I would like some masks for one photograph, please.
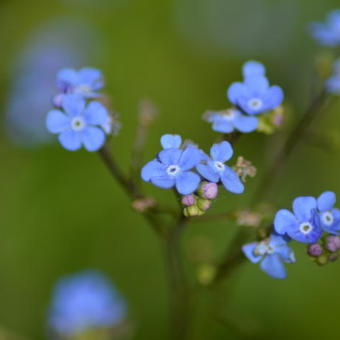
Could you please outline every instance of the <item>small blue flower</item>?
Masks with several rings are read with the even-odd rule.
[[[64,111],[58,110],[51,110],[47,116],[46,125],[49,132],[58,134],[59,141],[64,148],[68,150],[73,151],[80,149],[82,145],[89,151],[96,151],[104,145],[106,137],[103,128],[108,122],[109,116],[107,109],[100,103],[95,101],[90,102],[87,106],[85,100],[77,95],[66,95],[61,106]]]
[[[149,162],[142,168],[141,175],[142,179],[147,182],[150,182],[159,187],[167,189],[175,186],[177,190],[180,194],[185,195],[192,193],[197,189],[200,182],[200,177],[195,173],[191,171],[202,159],[202,152],[197,147],[190,145],[183,150],[174,147],[165,149],[158,154],[157,158]],[[169,146],[166,142],[162,145]]]
[[[112,285],[103,274],[95,271],[87,271],[67,276],[59,280],[54,288],[51,305],[48,312],[48,325],[55,333],[69,336],[88,329],[99,328],[111,328],[119,324],[125,319],[127,312],[127,308],[125,302]]]
[[[268,80],[264,75],[264,68],[262,64],[255,62],[247,62],[244,67],[243,72],[245,76],[244,82],[236,82],[231,85],[228,90],[227,93],[230,102],[247,114],[253,115],[262,113],[273,109],[277,107],[282,103],[284,95],[280,86],[269,86]]]
[[[203,161],[207,164],[197,164],[197,171],[206,179],[211,182],[217,183],[217,182],[221,181],[225,188],[229,191],[233,193],[239,194],[244,191],[244,186],[241,181],[239,177],[233,169],[224,164],[227,161],[231,158],[233,154],[233,150],[231,145],[228,141],[224,141],[218,144],[215,144],[211,147],[210,152],[211,157],[210,159]]]
[[[102,88],[104,84],[103,79],[102,73],[98,70],[93,68],[83,68],[78,71],[72,69],[66,68],[59,71],[57,75],[57,86],[59,90],[63,93],[68,94],[72,93],[81,95],[85,98],[91,98],[99,96],[96,92]]]
[[[313,197],[305,196],[307,197],[298,197],[293,202],[293,210],[294,214],[288,210],[282,209],[277,212],[274,221],[274,227],[276,232],[281,235],[286,235],[295,240],[304,243],[316,243],[320,238],[323,231],[320,222],[320,218],[317,212],[317,200]]]
[[[211,128],[215,131],[225,133],[230,133],[236,130],[241,132],[246,133],[256,130],[258,125],[258,121],[257,117],[244,115],[239,110],[235,109],[231,109],[217,112],[212,112],[207,119],[207,121],[213,123]]]
[[[284,237],[274,234],[272,234],[269,239],[265,240],[261,242],[256,242],[244,245],[242,249],[245,255],[251,262],[256,263],[261,261],[260,268],[266,273],[272,277],[278,279],[285,279],[287,275],[286,270],[283,263],[295,263],[295,256],[293,251],[289,246],[288,248],[287,242]]]
[[[340,235],[340,210],[335,208],[334,207],[336,200],[336,195],[332,192],[327,191],[322,193],[317,200],[317,206],[320,216],[321,227],[327,232],[333,234]]]
[[[320,44],[328,46],[332,46],[332,47],[340,45],[340,10],[339,9],[330,12],[327,17],[326,21],[322,23],[320,22],[312,23],[310,26],[312,35]]]

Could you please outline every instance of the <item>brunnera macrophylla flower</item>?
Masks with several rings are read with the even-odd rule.
[[[306,196],[296,198],[293,202],[293,213],[286,209],[282,209],[277,212],[274,221],[274,227],[276,232],[281,235],[287,235],[291,238],[302,243],[314,243],[319,240],[323,232],[320,221],[320,217],[317,210],[317,201],[314,197]]]
[[[334,207],[336,200],[336,196],[334,192],[326,191],[319,196],[317,200],[317,208],[320,215],[320,220],[322,229],[327,232],[333,234],[340,235],[340,210],[335,208]]]
[[[103,127],[107,125],[110,118],[108,111],[101,103],[94,101],[87,104],[83,98],[77,95],[68,95],[65,96],[60,110],[55,109],[48,112],[46,121],[46,125],[49,132],[56,134],[58,134],[59,143],[66,149],[72,151],[79,150],[83,145],[87,151],[97,151],[105,144],[106,136]]]
[[[315,22],[310,25],[311,33],[314,38],[321,44],[327,46],[335,47],[340,45],[340,10],[339,9],[331,11],[328,15],[325,22]]]
[[[236,172],[231,168],[223,163],[227,161],[231,158],[233,154],[233,150],[231,145],[228,141],[224,141],[213,145],[210,150],[210,155],[211,157],[199,164],[196,167],[201,176],[208,180],[208,181],[216,183],[221,181],[226,190],[236,194],[241,194],[244,190],[244,186]]]
[[[168,189],[174,187],[180,194],[185,195],[192,193],[198,188],[200,181],[200,176],[190,170],[195,168],[202,159],[202,151],[195,146],[189,144],[186,148],[182,149],[176,147],[166,148],[160,152],[155,159],[147,163],[142,169],[141,176],[144,181],[153,183],[155,185],[161,188]],[[169,145],[163,141],[162,146]]]
[[[287,275],[284,263],[295,263],[295,256],[293,251],[287,244],[287,240],[283,237],[279,235],[272,234],[269,238],[263,241],[250,243],[243,246],[242,250],[246,257],[253,263],[260,263],[260,268],[266,273],[270,276],[277,279],[285,279]]]
[[[284,97],[283,90],[278,86],[270,86],[269,82],[264,73],[265,71],[264,66],[260,63],[252,61],[245,64],[243,68],[244,80],[243,82],[236,82],[231,85],[227,91],[227,95],[231,103],[232,103],[243,112],[250,115],[254,115],[266,112],[276,108],[282,103]]]
[[[220,111],[215,111],[209,112],[205,119],[212,124],[212,129],[217,132],[226,133],[230,133],[236,130],[244,133],[248,133],[256,130],[258,125],[258,121],[257,117],[244,115],[239,110],[235,109],[230,109],[226,110]]]
[[[113,328],[123,322],[127,315],[127,307],[125,302],[108,279],[102,273],[95,271],[89,270],[60,278],[53,290],[51,304],[48,311],[48,326],[54,332],[63,336],[71,336],[87,330],[101,328]]]

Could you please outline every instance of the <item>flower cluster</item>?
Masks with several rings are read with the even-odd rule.
[[[222,183],[225,189],[233,193],[239,194],[244,191],[244,187],[237,173],[230,167],[225,164],[233,155],[233,150],[231,144],[226,141],[213,145],[210,150],[210,157],[196,146],[191,144],[183,145],[181,136],[168,134],[161,137],[161,143],[163,150],[158,153],[155,159],[147,163],[142,169],[141,176],[144,181],[150,182],[159,187],[167,189],[175,187],[178,193],[182,195],[186,195],[191,194],[199,188],[202,178],[213,183]]]
[[[206,120],[212,124],[212,130],[224,133],[230,133],[236,130],[245,133],[251,132],[257,129],[259,122],[257,115],[267,112],[276,108],[282,103],[284,95],[282,89],[278,86],[270,86],[267,78],[265,74],[265,68],[262,63],[254,61],[249,61],[243,65],[243,74],[244,78],[243,82],[236,82],[231,85],[227,92],[227,97],[234,107],[230,109],[221,111],[209,111],[206,115]]]
[[[59,72],[57,78],[57,86],[61,93],[54,97],[53,102],[56,108],[48,112],[46,121],[46,125],[49,132],[57,134],[60,144],[66,149],[72,151],[79,150],[83,145],[87,151],[98,151],[105,143],[106,139],[106,135],[112,133],[113,124],[113,120],[105,106],[101,102],[92,100],[100,96],[96,91],[102,88],[103,84],[101,73],[97,70],[88,68],[84,68],[78,71],[70,69],[64,69]]]
[[[125,302],[112,285],[103,274],[95,271],[87,271],[67,276],[59,280],[54,288],[51,305],[48,314],[48,323],[51,330],[52,331],[63,336],[71,336],[89,329],[102,328],[112,328],[119,325],[126,318],[127,310]]]
[[[335,47],[340,45],[340,9],[334,10],[329,13],[325,22],[321,23],[321,22],[312,23],[310,27],[311,28],[311,32],[314,38],[321,44],[327,46]]]

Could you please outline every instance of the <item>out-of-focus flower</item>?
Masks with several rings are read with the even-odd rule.
[[[48,326],[54,332],[63,336],[70,336],[89,329],[104,328],[113,328],[123,322],[127,315],[127,308],[123,299],[112,285],[103,274],[95,271],[87,271],[78,273],[61,278],[57,283],[54,289],[51,304],[48,313]]]
[[[238,225],[245,226],[254,227],[258,227],[263,218],[263,214],[257,213],[259,212],[252,211],[248,209],[244,209],[246,210],[241,210],[236,212],[235,214],[236,218],[236,222]]]
[[[257,172],[257,170],[255,166],[249,161],[244,158],[245,157],[240,156],[237,158],[237,162],[235,166],[234,165],[234,169],[243,182],[245,182],[248,176],[251,177],[255,177]]]

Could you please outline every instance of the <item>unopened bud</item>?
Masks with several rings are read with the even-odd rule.
[[[211,206],[211,201],[206,199],[198,199],[197,204],[198,208],[204,211],[208,210]]]
[[[328,256],[324,254],[322,255],[319,256],[319,258],[318,256],[316,260],[317,264],[322,265],[324,265],[328,263]]]
[[[338,255],[336,254],[331,254],[328,256],[328,260],[331,262],[333,262],[337,260],[338,259]]]
[[[316,243],[315,243],[307,246],[307,252],[310,256],[314,257],[318,257],[323,254],[323,250],[320,244]]]
[[[199,189],[199,193],[202,197],[206,199],[211,200],[216,198],[218,194],[218,186],[216,183],[210,182],[203,182],[200,187]]]
[[[196,197],[192,194],[187,195],[183,196],[181,201],[183,205],[187,206],[191,206],[195,204],[196,204]]]
[[[340,250],[340,237],[338,236],[332,235],[328,235],[326,238],[326,246],[325,244],[326,249],[327,249],[332,252],[336,252],[339,248]]]
[[[189,217],[199,216],[204,214],[204,212],[200,209],[199,209],[197,205],[194,205],[184,208],[183,212],[184,216]]]

